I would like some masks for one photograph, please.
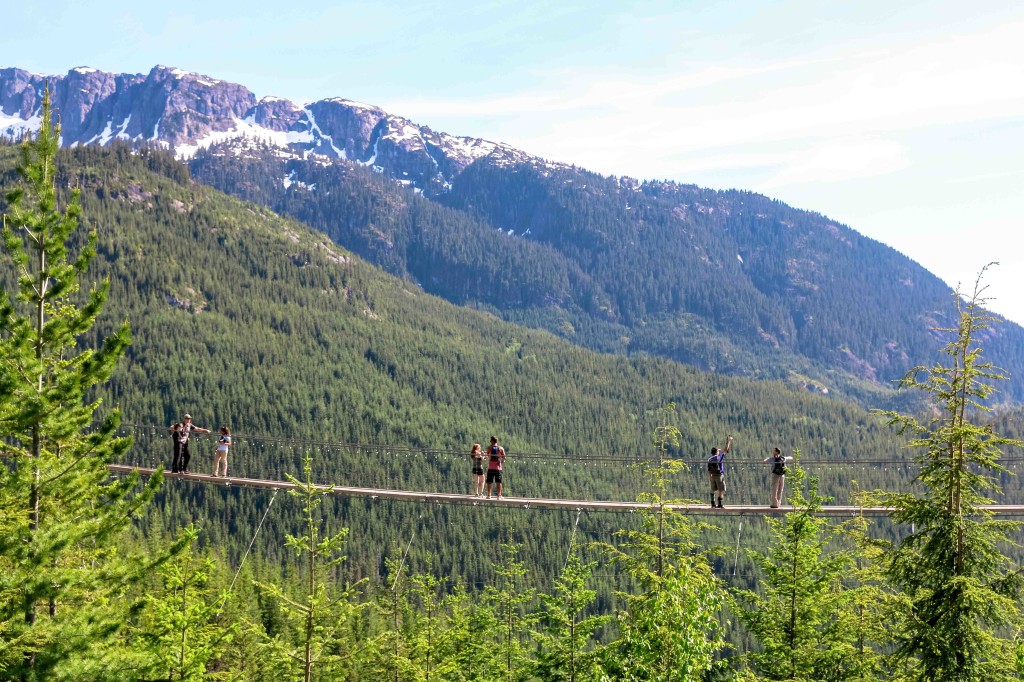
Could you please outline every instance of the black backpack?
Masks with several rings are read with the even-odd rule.
[[[784,460],[782,461],[775,461],[772,468],[772,473],[778,475],[785,475],[787,472],[787,468]]]
[[[719,461],[715,460],[709,460],[707,464],[707,469],[710,474],[719,475],[722,473],[721,468]]]

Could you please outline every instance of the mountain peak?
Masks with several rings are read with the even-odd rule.
[[[146,74],[111,74],[85,65],[73,68],[64,76],[42,76],[15,69],[0,71],[0,134],[14,137],[39,125],[31,119],[38,111],[44,83],[50,82],[55,110],[62,116],[62,145],[108,144],[117,138],[135,144],[157,144],[173,150],[181,158],[190,158],[211,146],[237,143],[240,149],[251,145],[247,140],[260,140],[295,156],[319,155],[329,159],[341,159],[369,166],[420,189],[444,190],[456,176],[477,159],[494,154],[506,161],[532,158],[524,153],[499,143],[438,132],[372,105],[340,97],[329,97],[302,106],[277,96],[258,98],[243,86],[175,67],[156,65]]]

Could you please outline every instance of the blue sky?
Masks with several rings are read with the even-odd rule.
[[[0,45],[0,64],[51,75],[82,65],[114,72],[145,72],[158,63],[244,84],[258,95],[277,95],[303,103],[336,95],[369,103],[439,130],[509,143],[533,154],[611,174],[753,190],[826,215],[896,248],[952,284],[972,286],[976,273],[991,260],[1001,263],[986,276],[992,308],[1024,324],[1024,251],[1020,249],[1024,193],[1024,2],[861,0],[853,4],[804,0],[763,1],[537,2],[533,0],[421,3],[398,0],[291,6],[262,1],[130,3],[91,0],[87,3],[55,1],[43,12],[23,2],[2,11],[9,29]]]

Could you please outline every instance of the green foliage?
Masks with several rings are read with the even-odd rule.
[[[271,583],[258,583],[259,587],[278,604],[296,635],[296,645],[292,646],[284,637],[276,637],[267,647],[267,654],[281,659],[287,679],[302,679],[306,682],[312,680],[314,667],[336,674],[347,667],[346,657],[337,645],[335,638],[343,629],[358,607],[353,600],[360,586],[346,585],[338,591],[328,580],[329,572],[346,560],[340,553],[348,534],[347,528],[333,535],[324,536],[321,530],[323,520],[317,510],[330,490],[312,483],[312,460],[308,456],[304,463],[305,481],[289,476],[289,480],[297,487],[288,493],[301,501],[305,533],[300,536],[287,534],[286,547],[304,559],[304,593],[298,598],[289,597],[285,588]]]
[[[78,185],[87,220],[99,237],[90,274],[111,280],[107,318],[132,321],[133,344],[109,381],[93,395],[120,406],[136,443],[122,461],[147,466],[168,465],[171,451],[165,428],[188,410],[202,427],[230,426],[235,437],[230,466],[232,474],[273,479],[301,473],[303,453],[313,450],[316,480],[361,486],[464,492],[469,482],[468,444],[496,433],[508,451],[506,483],[508,495],[634,500],[642,487],[639,471],[627,467],[632,461],[651,459],[651,431],[658,416],[648,405],[678,404],[680,444],[667,446],[664,459],[682,461],[666,498],[703,498],[707,473],[691,457],[708,449],[724,431],[741,432],[742,444],[780,440],[834,461],[891,451],[898,439],[859,408],[784,386],[703,373],[663,359],[610,357],[583,350],[549,334],[507,324],[486,313],[455,307],[385,274],[303,226],[183,179],[182,167],[164,153],[117,146],[62,150],[58,187],[63,195]],[[536,530],[520,538],[539,589],[547,589],[563,563],[569,527],[560,515],[518,510],[500,514],[470,509],[421,511],[415,504],[325,500],[324,512],[367,540],[348,547],[347,576],[377,578],[396,533],[405,534],[422,512],[439,574],[482,586],[499,554],[495,536],[528,522]],[[199,543],[224,547],[236,563],[268,504],[266,494],[224,487],[201,492],[189,484],[175,482],[164,488],[151,515],[140,521],[142,533],[173,530],[195,518],[205,530]],[[289,561],[276,539],[301,524],[295,509],[274,509],[252,552],[280,565]],[[761,466],[740,461],[750,455],[740,446],[730,468],[730,500],[737,504],[762,501]],[[823,486],[843,502],[850,469],[822,473]],[[200,435],[193,446],[197,470],[209,459],[214,443]],[[424,571],[424,549],[416,542],[408,557],[412,573]],[[595,537],[608,537],[617,521],[591,519]],[[103,319],[84,344],[98,345],[101,334],[118,328]],[[602,580],[600,602],[609,605],[614,586]],[[605,461],[577,460],[580,455],[615,456]],[[0,147],[0,159],[13,160],[13,149]],[[3,281],[14,273],[0,268]]]
[[[913,416],[890,412],[884,413],[901,434],[908,433],[919,469],[918,479],[925,487],[921,495],[897,494],[888,496],[896,520],[913,528],[891,556],[888,572],[893,585],[904,593],[907,602],[900,625],[898,658],[913,667],[911,679],[967,682],[1015,679],[1013,649],[1005,629],[1020,627],[1021,571],[1002,553],[1010,534],[1020,528],[1020,522],[996,520],[982,507],[999,488],[994,476],[1003,470],[998,460],[1003,446],[1020,446],[1021,442],[997,435],[991,427],[978,423],[979,417],[990,409],[985,403],[995,390],[992,382],[1004,379],[1004,373],[983,358],[980,340],[993,318],[982,310],[981,273],[968,300],[956,291],[957,325],[939,330],[950,338],[943,350],[947,362],[913,369],[900,383],[901,387],[922,390],[932,401],[933,413],[925,424]]]
[[[492,639],[493,645],[500,654],[497,679],[509,681],[522,679],[526,677],[531,666],[528,656],[528,648],[524,642],[537,615],[528,608],[537,595],[535,589],[528,587],[526,567],[519,555],[521,546],[512,541],[510,530],[508,540],[501,544],[501,561],[494,566],[495,583],[485,586],[484,594],[494,613],[497,623],[496,638]]]
[[[602,673],[600,665],[603,648],[596,645],[596,632],[610,620],[610,615],[585,615],[592,607],[598,593],[586,587],[597,562],[583,563],[574,542],[570,547],[566,564],[555,583],[553,595],[540,595],[543,607],[539,614],[539,628],[534,633],[538,648],[534,673],[537,678],[546,682],[582,682],[599,679]]]
[[[858,408],[786,386],[699,372],[657,357],[607,357],[424,294],[413,281],[392,278],[302,226],[187,181],[187,173],[164,153],[115,147],[61,151],[58,198],[79,185],[84,214],[96,223],[96,256],[89,271],[111,281],[106,317],[132,320],[134,341],[107,384],[92,386],[88,399],[118,402],[138,439],[121,461],[160,466],[170,458],[165,426],[187,409],[202,426],[232,426],[232,474],[278,479],[304,469],[304,480],[465,493],[470,479],[468,444],[496,432],[510,452],[505,474],[511,495],[644,500],[651,505],[644,515],[589,515],[579,531],[599,540],[614,536],[605,555],[619,560],[585,587],[564,564],[575,512],[529,510],[514,501],[503,508],[316,496],[314,514],[305,505],[275,505],[223,613],[223,622],[244,624],[206,670],[256,681],[305,677],[307,654],[318,679],[500,679],[563,675],[575,649],[587,663],[595,652],[610,679],[695,679],[712,674],[726,633],[734,644],[745,638],[722,614],[722,561],[703,549],[735,536],[735,522],[723,517],[720,528],[691,524],[666,506],[674,500],[701,497],[707,482],[702,454],[724,431],[742,434],[730,460],[730,501],[764,502],[763,465],[742,448],[748,443],[787,442],[819,458],[820,490],[847,502],[857,483],[912,490],[912,468],[883,472],[880,465],[854,474],[849,461],[891,453],[897,438]],[[142,544],[160,556],[177,526],[195,518],[205,529],[194,550],[218,560],[214,572],[237,564],[267,509],[269,495],[263,491],[174,480],[159,493],[150,512],[136,519]],[[849,566],[845,587],[862,586],[832,612],[864,661],[889,641],[876,615],[889,613],[872,567],[880,549],[862,526],[856,545],[874,557]],[[65,677],[124,677],[127,667],[105,637],[94,638]],[[122,607],[143,600],[144,587],[114,580],[120,601],[100,597],[92,614],[157,632]],[[309,564],[311,549],[325,542],[327,521],[352,528],[347,561],[332,565],[336,553]],[[24,513],[25,487],[0,488],[5,507],[18,513],[0,517],[3,536],[13,538]],[[63,357],[95,347],[120,327],[101,318]],[[15,604],[21,585],[7,570],[18,558],[0,553],[0,601]],[[442,240],[443,218],[466,219],[439,206],[415,216]],[[13,411],[17,375],[5,365],[0,377],[1,409]],[[750,547],[768,545],[767,524],[754,520],[743,538]],[[753,588],[756,568],[745,557],[732,583]],[[584,640],[592,616],[615,613],[617,618]],[[536,613],[531,593],[548,605],[546,626],[528,624]],[[33,643],[6,631],[3,646],[25,652]],[[392,599],[370,600],[359,587],[365,578]],[[526,525],[511,556],[498,540]],[[197,469],[214,444],[196,437]],[[393,195],[381,188],[378,207],[400,210]],[[16,267],[4,265],[0,280],[17,285]],[[137,481],[111,487],[129,501]],[[397,562],[412,531],[418,534],[404,562]],[[1020,417],[997,415],[1012,433]],[[0,146],[0,161],[9,167],[13,150]],[[549,275],[539,269],[522,277],[537,282]],[[18,626],[16,608],[0,628]],[[872,535],[899,533],[879,523]],[[71,233],[72,248],[89,245]],[[514,288],[515,272],[499,274]],[[325,535],[310,532],[313,517]],[[398,573],[398,593],[387,591]]]
[[[441,600],[441,590],[444,581],[430,574],[418,574],[411,577],[411,590],[415,612],[417,616],[417,628],[409,643],[413,659],[422,673],[420,677],[425,680],[436,679],[451,679],[459,665],[452,656],[438,656],[437,643],[443,639],[447,625],[444,605]]]
[[[437,673],[454,682],[467,682],[471,680],[502,679],[502,665],[495,655],[496,647],[494,634],[499,628],[497,616],[491,605],[477,595],[467,593],[465,586],[457,584],[452,592],[443,599],[442,606],[445,612],[445,624],[439,635],[435,649],[437,656]]]
[[[916,358],[932,354],[937,345],[929,330],[949,291],[944,283],[899,253],[821,215],[797,210],[762,195],[602,176],[572,167],[485,157],[468,166],[445,190],[419,194],[356,164],[281,159],[273,149],[255,150],[249,159],[211,147],[190,162],[195,178],[230,194],[259,203],[322,231],[347,249],[453,303],[491,311],[508,321],[549,331],[582,346],[608,353],[665,357],[720,373],[785,381],[815,392],[823,389],[873,405],[887,404],[893,394],[888,380],[902,375]],[[1024,362],[1021,331],[1013,326],[989,344],[1006,367]],[[1007,388],[1014,401],[1024,397],[1024,384],[1015,379]]]
[[[183,551],[161,567],[161,590],[146,596],[146,613],[139,629],[147,664],[141,671],[145,678],[196,681],[210,679],[227,679],[227,673],[209,670],[210,661],[222,655],[238,628],[238,623],[223,622],[220,618],[229,595],[220,592],[209,581],[216,561],[196,555],[194,544],[199,535],[198,529],[191,525],[182,530]]]
[[[0,290],[0,452],[11,461],[0,470],[0,670],[7,679],[114,679],[119,663],[115,636],[131,605],[124,600],[126,588],[137,581],[147,562],[125,560],[118,548],[133,519],[161,484],[158,475],[140,492],[134,475],[111,483],[106,464],[124,459],[132,439],[115,436],[120,417],[116,410],[94,423],[101,400],[88,398],[93,389],[107,381],[130,342],[127,323],[93,346],[83,346],[107,300],[109,285],[105,282],[84,296],[79,296],[79,283],[93,259],[98,238],[94,230],[72,259],[67,251],[82,212],[75,193],[61,210],[56,188],[59,127],[52,124],[49,91],[45,94],[39,136],[23,144],[17,169],[22,182],[8,194],[2,235],[8,260],[16,280],[17,294],[13,300],[5,288]]]
[[[647,466],[653,490],[641,496],[641,501],[649,502],[651,506],[643,511],[641,529],[616,532],[620,544],[597,543],[609,558],[635,580],[640,593],[619,593],[627,607],[616,615],[621,638],[607,649],[603,666],[613,679],[679,681],[696,679],[711,670],[716,656],[724,646],[718,616],[723,603],[723,586],[715,576],[704,552],[695,541],[695,529],[685,517],[667,505],[674,501],[663,498],[667,480],[674,471],[673,462],[664,461]],[[675,432],[666,422],[655,429],[655,445],[662,448]],[[670,405],[660,413],[663,419],[674,417],[674,405]]]
[[[820,495],[816,478],[806,479],[806,472],[798,466],[799,456],[797,452],[797,463],[787,477],[791,484],[790,500],[795,509],[782,520],[769,519],[772,539],[769,553],[747,550],[765,576],[757,590],[734,590],[733,607],[739,618],[759,642],[761,649],[746,656],[762,679],[799,682],[877,679],[881,670],[881,656],[872,649],[871,636],[882,632],[879,624],[885,613],[867,567],[857,567],[862,548],[846,541],[847,530],[856,530],[856,521],[836,525],[817,514],[829,500]]]

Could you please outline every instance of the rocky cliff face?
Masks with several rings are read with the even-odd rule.
[[[259,100],[245,87],[177,69],[156,66],[147,74],[112,74],[85,67],[74,68],[63,76],[42,76],[14,68],[0,69],[0,135],[15,138],[37,127],[44,87],[50,86],[54,108],[62,120],[62,145],[107,144],[116,138],[136,144],[154,144],[170,148],[181,158],[191,158],[201,149],[231,141],[255,138],[273,144],[289,154],[303,157],[310,154],[343,159],[373,167],[397,179],[423,189],[443,189],[474,160],[489,155],[510,158],[525,158],[524,154],[505,145],[437,132],[372,106],[338,98],[320,100],[304,107],[283,99],[268,96]]]

